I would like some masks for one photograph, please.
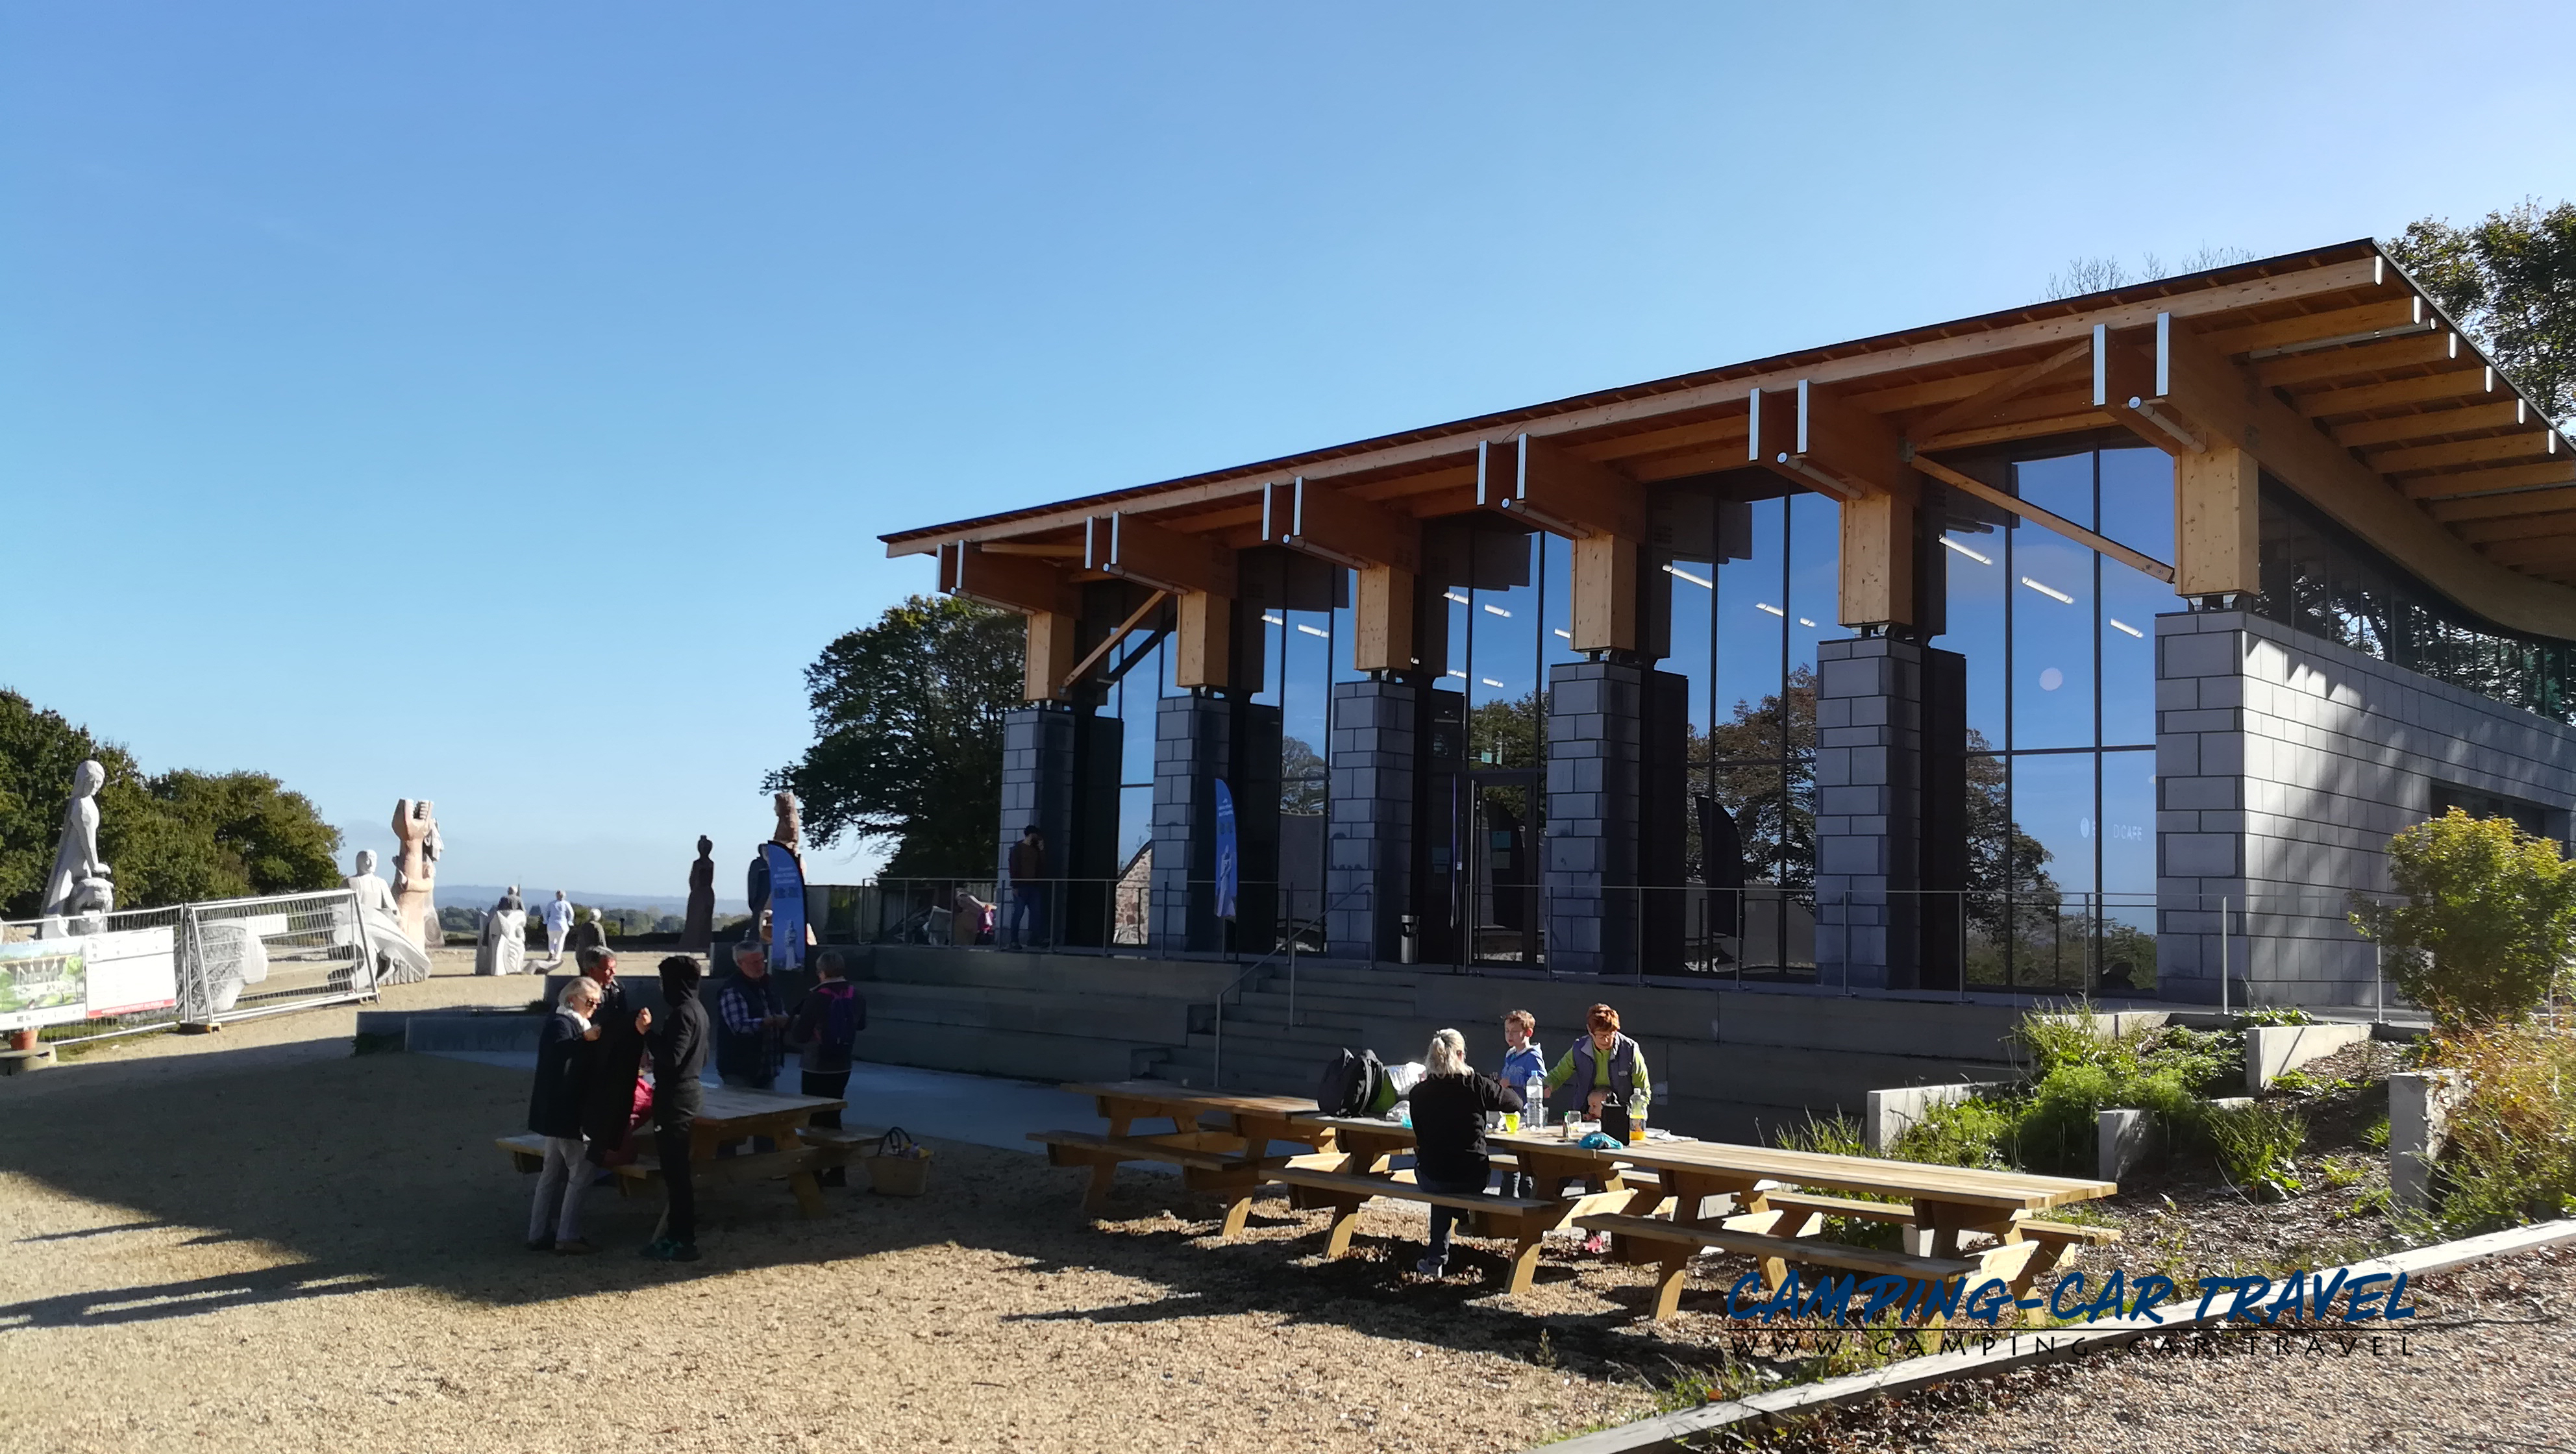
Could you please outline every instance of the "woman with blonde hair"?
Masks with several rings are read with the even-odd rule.
[[[1426,1072],[1410,1091],[1411,1118],[1416,1140],[1416,1182],[1426,1190],[1458,1195],[1483,1195],[1492,1175],[1484,1133],[1489,1113],[1520,1111],[1521,1094],[1488,1076],[1477,1074],[1468,1063],[1465,1038],[1457,1029],[1442,1029],[1433,1036],[1424,1058]],[[1429,1253],[1416,1265],[1420,1275],[1436,1279],[1443,1275],[1452,1225],[1467,1213],[1438,1204],[1432,1205]]]

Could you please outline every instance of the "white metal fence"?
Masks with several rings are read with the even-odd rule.
[[[209,1024],[377,997],[377,945],[349,889],[129,910],[73,920],[0,922],[0,1022],[43,1029],[49,1043],[66,1044],[182,1024]]]

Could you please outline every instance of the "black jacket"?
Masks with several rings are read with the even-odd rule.
[[[1426,1180],[1455,1182],[1476,1179],[1487,1170],[1487,1148],[1484,1133],[1487,1112],[1517,1112],[1524,1107],[1520,1093],[1481,1073],[1425,1077],[1412,1088],[1409,1099],[1416,1142],[1417,1175]]]
[[[646,1036],[655,1076],[655,1106],[657,1123],[669,1127],[674,1116],[692,1117],[703,1103],[704,1088],[700,1079],[708,1052],[708,1017],[701,999],[693,993],[668,1006],[665,1014],[656,1018]]]
[[[583,1107],[596,1043],[584,1040],[579,1023],[565,1010],[549,1014],[539,1036],[536,1073],[527,1127],[539,1135],[571,1139],[583,1135]]]
[[[603,999],[591,1018],[601,1031],[601,1038],[590,1046],[590,1065],[581,1100],[581,1130],[593,1142],[593,1155],[606,1155],[625,1143],[632,1115],[633,1098],[643,1056],[643,1040],[634,1029],[635,1011],[622,983],[613,981],[604,988]]]

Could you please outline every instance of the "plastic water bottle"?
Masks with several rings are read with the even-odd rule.
[[[1524,1088],[1524,1124],[1544,1127],[1547,1123],[1544,1099],[1545,1089],[1543,1078],[1534,1072],[1529,1077]]]

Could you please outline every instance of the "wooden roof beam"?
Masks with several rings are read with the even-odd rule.
[[[1078,614],[1078,594],[1063,570],[1040,559],[1010,553],[994,553],[975,543],[950,542],[939,549],[939,590],[993,606],[1028,614],[1056,614],[1070,617]]]
[[[2333,427],[2328,431],[2337,442],[2349,448],[2379,447],[2411,441],[2438,439],[2447,435],[2516,426],[2530,421],[2527,402],[2517,399],[2510,402],[2443,409],[2385,419],[2370,420]]]
[[[2466,471],[2419,477],[2405,482],[2404,491],[2411,499],[2440,501],[2429,507],[2437,519],[2476,518],[2469,514],[2443,512],[2466,510],[2470,500],[2451,500],[2444,497],[2472,496],[2480,507],[2491,501],[2511,499],[2517,496],[2491,493],[2498,491],[2524,492],[2547,486],[2576,483],[2576,460],[2560,460],[2539,464]]]
[[[2299,413],[2313,419],[2362,412],[2400,404],[2421,403],[2496,392],[2499,382],[2492,366],[2473,366],[2410,379],[2332,389],[2297,397],[2292,402]]]
[[[1791,391],[1751,390],[1748,397],[1749,429],[1746,459],[1842,502],[1873,495],[1909,494],[1911,486],[1904,478],[1903,442],[1883,420],[1810,380],[1799,380]]]
[[[1122,512],[1090,518],[1086,531],[1086,564],[1092,569],[1176,595],[1195,593],[1231,598],[1238,592],[1235,553],[1200,536],[1183,533]]]
[[[2253,366],[2257,380],[2266,387],[2289,388],[2389,370],[2455,362],[2460,354],[2460,334],[2446,330],[2351,346],[2343,349],[2301,353],[2268,359]]]
[[[1634,542],[1645,539],[1647,512],[1643,487],[1614,469],[1588,460],[1548,442],[1524,433],[1511,440],[1480,442],[1478,454],[1477,503],[1556,534],[1579,540],[1604,535]]]
[[[1260,539],[1354,570],[1388,566],[1412,574],[1420,569],[1420,526],[1416,518],[1301,478],[1266,485],[1263,496]]]
[[[2037,361],[2008,374],[1975,393],[1906,428],[1905,435],[1909,442],[1920,443],[1987,420],[1999,407],[2084,359],[2094,347],[2090,339],[2063,346]]]
[[[2210,334],[2205,340],[2213,350],[2223,355],[2254,354],[2273,356],[2286,352],[2329,348],[2435,330],[2440,326],[2419,295],[2409,294],[2333,310],[2246,325]]]
[[[2390,450],[2369,456],[2372,467],[2386,473],[2392,473],[2490,463],[2544,460],[2561,452],[2561,441],[2555,428],[2495,437]]]

